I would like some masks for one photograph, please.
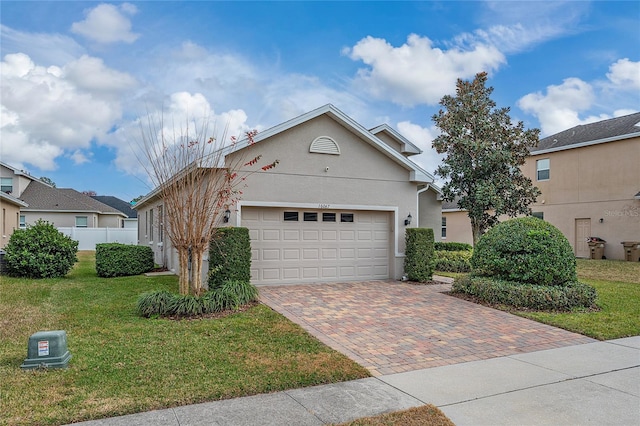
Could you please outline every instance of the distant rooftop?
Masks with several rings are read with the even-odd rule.
[[[538,146],[531,151],[533,154],[543,151],[551,151],[555,150],[568,149],[573,147],[622,139],[636,135],[640,136],[640,112],[624,116],[578,126],[569,129],[544,138],[540,140]]]

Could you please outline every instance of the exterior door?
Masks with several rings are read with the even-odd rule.
[[[587,238],[590,237],[591,231],[591,219],[575,219],[575,251],[576,257],[583,258],[590,258],[590,249],[587,243]]]

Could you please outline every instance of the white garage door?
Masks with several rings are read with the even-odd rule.
[[[279,208],[242,207],[242,225],[250,230],[252,253],[252,282],[256,284],[291,284],[295,283],[382,279],[389,279],[390,245],[390,212],[297,209]]]

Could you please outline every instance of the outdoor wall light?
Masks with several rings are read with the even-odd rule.
[[[223,221],[224,223],[228,223],[230,218],[231,212],[229,209],[226,209],[223,216]]]
[[[411,224],[412,218],[411,214],[409,212],[409,214],[405,220],[404,222],[405,226],[407,226]]]
[[[601,223],[603,223],[604,219],[602,218],[600,218],[599,221]]]

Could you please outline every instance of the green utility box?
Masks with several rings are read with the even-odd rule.
[[[28,353],[27,358],[20,367],[23,369],[46,368],[68,368],[68,363],[72,356],[68,350],[66,331],[62,330],[54,331],[40,331],[30,336],[28,344]]]

